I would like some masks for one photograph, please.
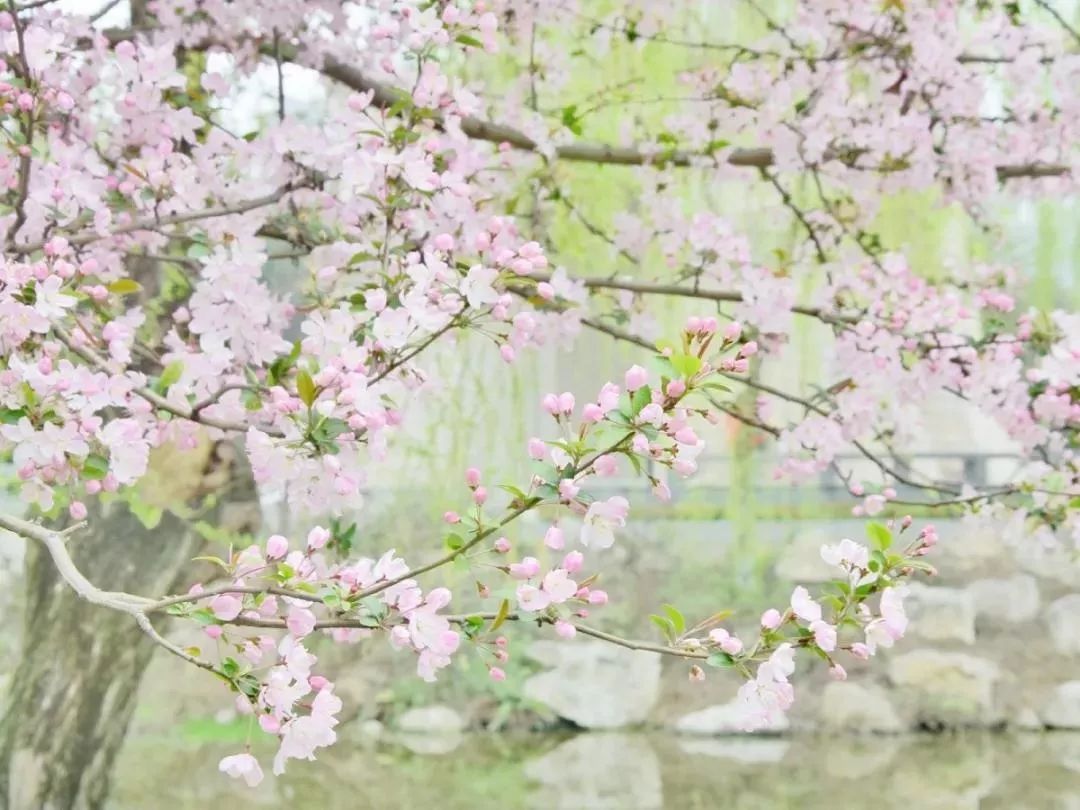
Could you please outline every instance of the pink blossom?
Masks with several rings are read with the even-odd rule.
[[[517,587],[516,594],[519,608],[526,612],[534,612],[546,609],[551,603],[551,599],[550,594],[535,586],[525,583],[523,583]]]
[[[544,538],[544,543],[548,548],[556,550],[562,549],[565,544],[563,533],[561,529],[557,526],[552,526],[547,529]]]
[[[822,615],[821,606],[811,598],[806,588],[802,586],[799,586],[794,589],[791,599],[791,607],[796,616],[807,623],[811,623],[820,620]]]
[[[763,612],[760,622],[761,626],[767,630],[775,630],[780,626],[782,619],[780,612],[775,609],[771,608]]]
[[[572,624],[564,620],[557,620],[554,625],[554,627],[556,634],[565,639],[571,639],[576,635],[577,631],[576,627]]]
[[[331,535],[330,531],[322,527],[317,526],[311,529],[307,537],[307,545],[310,550],[317,550],[323,548],[330,539]]]
[[[225,756],[219,763],[219,771],[235,779],[243,779],[249,787],[255,787],[261,783],[264,776],[258,761],[249,753]]]
[[[268,559],[275,560],[283,558],[287,553],[289,549],[289,542],[283,535],[273,535],[267,539],[266,546],[266,555]]]
[[[626,499],[620,496],[614,496],[604,501],[594,501],[589,507],[584,517],[581,533],[581,543],[585,546],[591,546],[602,549],[611,547],[614,543],[614,531],[625,527],[630,504]]]
[[[624,383],[626,390],[632,392],[648,384],[648,373],[645,369],[638,365],[634,365],[626,372]]]
[[[215,617],[223,621],[231,621],[238,617],[243,607],[242,599],[235,595],[226,593],[215,596],[210,603],[210,608]]]
[[[814,634],[815,643],[819,648],[825,652],[831,652],[835,650],[837,641],[837,632],[836,627],[820,620],[811,623],[809,628]]]
[[[286,621],[286,624],[290,633],[296,638],[301,638],[310,634],[315,629],[316,623],[316,616],[310,609],[294,606],[290,608]]]

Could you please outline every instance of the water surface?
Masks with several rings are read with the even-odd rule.
[[[110,810],[201,810],[218,806],[238,810],[291,806],[326,810],[396,810],[400,808],[535,810],[766,808],[813,810],[868,807],[894,810],[1074,810],[1080,807],[1080,734],[968,734],[902,737],[693,738],[655,732],[510,735],[484,734],[443,737],[371,737],[346,728],[342,742],[314,763],[291,762],[285,777],[270,777],[254,791],[216,774],[217,759],[239,749],[235,743],[144,738],[131,740],[122,755]],[[267,765],[272,753],[269,749],[261,757]]]

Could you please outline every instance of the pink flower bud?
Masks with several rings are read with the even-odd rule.
[[[540,570],[540,565],[538,559],[531,557],[526,557],[519,563],[509,565],[509,575],[516,579],[529,579],[537,575]]]
[[[568,553],[564,558],[562,562],[561,567],[571,574],[575,573],[581,570],[584,559],[583,554],[579,551],[575,550]]]
[[[608,596],[606,592],[601,590],[591,590],[588,595],[588,604],[601,605],[607,604],[608,600]]]
[[[454,249],[455,241],[452,235],[445,233],[441,233],[435,237],[433,243],[436,249],[442,251],[449,251]]]
[[[686,384],[681,380],[671,380],[668,384],[665,390],[667,396],[674,399],[682,396],[686,390]]]
[[[780,626],[782,617],[778,610],[772,608],[767,610],[762,614],[760,622],[762,627],[768,630],[775,630]]]
[[[549,548],[556,550],[562,549],[565,544],[564,535],[561,529],[557,526],[550,526],[547,530],[544,537],[544,544]]]
[[[560,412],[560,403],[558,395],[554,394],[547,394],[542,399],[541,404],[544,410],[549,414],[556,417]]]
[[[511,545],[506,537],[499,537],[493,545],[494,550],[499,553],[506,553],[510,551]]]
[[[634,391],[648,384],[648,373],[645,369],[638,365],[634,365],[626,371],[624,379],[625,388],[629,391]]]
[[[310,687],[316,691],[320,691],[328,686],[330,682],[323,676],[319,675],[316,675],[309,677],[308,682]]]
[[[554,625],[555,632],[561,637],[565,639],[570,639],[576,636],[577,631],[574,625],[564,620],[557,620]]]
[[[860,642],[856,642],[851,645],[850,652],[855,657],[862,660],[868,660],[870,656],[870,651],[866,644]]]
[[[549,282],[540,282],[537,286],[537,292],[542,299],[549,301],[555,299],[555,289]]]
[[[840,664],[835,664],[829,668],[829,674],[832,679],[838,681],[843,681],[847,679],[847,674],[845,669]]]
[[[686,320],[685,331],[691,335],[695,335],[701,330],[701,318],[695,316],[691,316]]]
[[[307,537],[307,545],[309,550],[317,550],[324,547],[331,537],[331,532],[323,527],[317,526],[311,529]]]
[[[223,634],[223,628],[218,625],[209,625],[204,628],[204,631],[207,636],[215,640],[220,638]]]
[[[88,511],[86,505],[80,501],[73,501],[69,506],[69,513],[72,519],[79,521],[84,519],[87,517]]]
[[[263,731],[269,734],[277,734],[280,729],[280,723],[278,719],[271,714],[261,714],[259,717],[259,724]]]
[[[477,487],[473,493],[473,500],[476,505],[481,506],[486,502],[488,495],[486,488],[482,487]]]
[[[572,393],[568,392],[563,392],[558,399],[559,408],[563,413],[568,414],[573,412],[575,405],[575,399]]]
[[[456,524],[460,522],[462,518],[456,512],[452,511],[446,511],[443,515],[443,519],[445,523],[452,524]]]
[[[756,341],[749,341],[741,347],[738,356],[742,358],[748,358],[756,354],[759,348]]]
[[[584,406],[582,415],[583,421],[590,422],[600,422],[604,417],[604,411],[598,404],[590,402]]]
[[[480,484],[481,480],[481,473],[479,469],[474,467],[471,467],[466,470],[465,479],[468,486],[474,488]]]
[[[731,342],[737,341],[742,332],[742,325],[739,321],[734,321],[728,324],[727,324],[723,332],[724,341]]]
[[[266,546],[266,555],[268,559],[282,559],[288,551],[289,547],[289,542],[284,536],[278,535],[273,535],[267,539]]]
[[[532,459],[539,461],[544,460],[546,453],[546,446],[542,439],[534,437],[528,440],[527,448],[528,454]]]
[[[676,432],[675,437],[674,437],[677,443],[685,445],[696,446],[698,442],[698,438],[692,428],[688,427],[685,427]]]
[[[508,344],[504,344],[499,347],[500,354],[503,360],[508,363],[513,363],[516,358],[515,352],[512,346]]]
[[[209,606],[215,617],[223,621],[230,621],[238,617],[242,609],[242,600],[238,596],[231,594],[219,594],[212,599]]]
[[[492,680],[498,682],[506,681],[506,674],[504,670],[498,667],[490,667],[489,671],[489,675]]]

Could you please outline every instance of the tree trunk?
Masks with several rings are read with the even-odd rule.
[[[131,718],[139,684],[156,646],[138,630],[130,615],[86,604],[61,580],[47,553],[35,546],[28,548],[25,563],[25,594],[22,651],[10,684],[7,707],[0,724],[0,807],[9,810],[96,810],[103,807],[108,792],[111,770]],[[165,510],[158,525],[150,530],[119,500],[90,505],[89,528],[68,541],[71,555],[86,577],[98,587],[150,596],[170,594],[185,586],[199,569],[191,561],[205,542],[188,522]],[[192,503],[207,492],[222,491],[221,481],[230,482],[213,509],[199,518],[235,530],[252,529],[259,512],[250,472],[230,446],[207,444],[187,454],[156,451],[149,480],[174,503]],[[153,503],[154,497],[140,490],[141,503]]]

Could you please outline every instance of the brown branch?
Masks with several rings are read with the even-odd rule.
[[[773,151],[767,147],[734,148],[720,160],[716,154],[698,151],[662,149],[648,150],[633,146],[619,146],[602,143],[578,141],[554,146],[553,157],[558,160],[628,166],[671,166],[682,167],[724,163],[736,167],[766,168],[774,164]],[[406,91],[370,77],[357,68],[329,55],[320,66],[308,66],[359,93],[372,92],[372,105],[385,109],[410,96]],[[462,132],[473,139],[508,145],[518,150],[540,153],[540,144],[521,131],[507,125],[467,114],[457,119]],[[1067,165],[1034,163],[998,166],[998,177],[1003,180],[1024,177],[1049,177],[1069,174],[1071,169]],[[111,43],[133,38],[139,29],[114,29],[104,33]],[[293,48],[282,48],[280,57],[286,61],[299,62],[299,55]],[[204,50],[220,45],[214,41],[192,45],[190,50]],[[264,45],[260,50],[269,57],[276,57],[272,45]],[[443,117],[436,112],[433,119],[437,126],[444,126]]]
[[[743,302],[743,295],[736,291],[696,289],[679,285],[654,284],[606,278],[574,278],[590,289],[617,289],[636,293],[682,297],[723,302]],[[819,307],[796,305],[791,307],[792,312],[818,319],[830,324],[855,322],[854,318],[832,314]],[[539,281],[549,281],[551,276],[544,274],[533,274],[527,277]]]
[[[5,246],[10,250],[16,236],[26,221],[25,205],[29,197],[32,162],[32,151],[35,121],[33,110],[29,110],[19,117],[20,132],[24,142],[22,146],[26,153],[20,152],[15,200],[13,204],[15,218],[5,237]],[[17,67],[16,73],[25,81],[28,90],[33,90],[31,74],[27,55],[22,21],[15,0],[8,1],[18,46]]]
[[[93,232],[61,233],[72,246],[82,246],[108,238],[145,230],[155,230],[161,227],[245,213],[260,208],[275,204],[291,192],[305,185],[298,181],[288,183],[264,196],[228,205],[196,211],[180,213],[163,217],[146,218],[112,228],[104,233]],[[44,241],[9,246],[8,252],[24,255],[32,253],[45,247]]]
[[[246,432],[251,425],[244,423],[237,423],[205,416],[191,408],[175,404],[148,387],[137,387],[133,392],[158,409],[177,417],[210,427],[232,432]],[[87,346],[79,345],[63,327],[53,323],[52,331],[68,350],[97,369],[109,373],[113,371],[106,360]],[[265,427],[260,429],[269,436],[281,438],[285,435],[278,429]]]

